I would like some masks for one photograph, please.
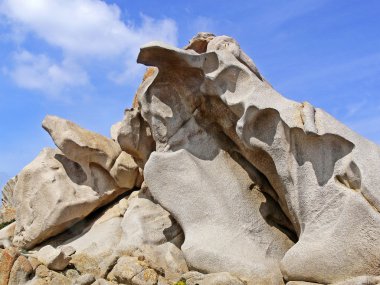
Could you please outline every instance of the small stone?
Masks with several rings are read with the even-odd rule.
[[[149,268],[144,270],[132,278],[132,284],[135,285],[154,285],[157,283],[158,279],[158,275],[154,269]]]

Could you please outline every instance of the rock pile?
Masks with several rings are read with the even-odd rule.
[[[0,285],[85,284],[181,285],[326,284],[380,284],[380,147],[358,135],[325,112],[305,102],[299,103],[286,99],[274,90],[233,38],[199,32],[183,50],[156,42],[142,46],[137,62],[149,66],[131,109],[126,110],[122,121],[111,127],[111,139],[92,132],[62,118],[47,115],[42,124],[58,148],[46,148],[3,188],[3,203],[0,213]]]

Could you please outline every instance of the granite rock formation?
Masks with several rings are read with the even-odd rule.
[[[51,136],[58,149],[45,149],[6,186],[0,218],[6,221],[0,232],[0,284],[133,284],[148,285],[179,284],[220,285],[287,284],[291,285],[322,284],[350,285],[363,284],[380,284],[380,176],[380,147],[360,136],[322,110],[306,102],[300,103],[286,99],[269,84],[253,62],[233,38],[199,32],[183,50],[155,41],[142,47],[137,61],[149,67],[137,91],[132,108],[125,111],[123,120],[111,126],[111,139],[89,131],[69,121],[53,116],[46,116],[42,126]]]

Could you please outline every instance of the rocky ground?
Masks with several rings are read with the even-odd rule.
[[[58,148],[44,148],[40,154],[4,187],[2,206],[0,210],[0,285],[80,284],[185,285],[335,284],[339,285],[380,284],[380,175],[380,148],[352,131],[325,112],[309,104],[290,101],[275,91],[235,40],[229,37],[199,32],[183,50],[155,42],[142,47],[137,61],[149,66],[131,108],[126,110],[123,120],[111,127],[111,139],[86,130],[72,122],[53,116],[47,116],[42,123]]]

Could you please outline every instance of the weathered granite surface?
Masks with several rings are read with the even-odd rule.
[[[344,285],[379,284],[380,276],[380,147],[360,136],[322,110],[306,102],[300,103],[286,99],[269,84],[253,62],[233,38],[199,32],[183,50],[156,41],[142,46],[137,62],[149,66],[131,108],[126,110],[122,120],[111,127],[111,139],[87,130],[72,122],[53,116],[46,116],[42,126],[51,136],[58,149],[46,148],[4,187],[0,220],[3,226],[0,230],[0,284],[105,284],[162,285],[173,284],[226,285],[287,284],[291,285],[328,284]]]

